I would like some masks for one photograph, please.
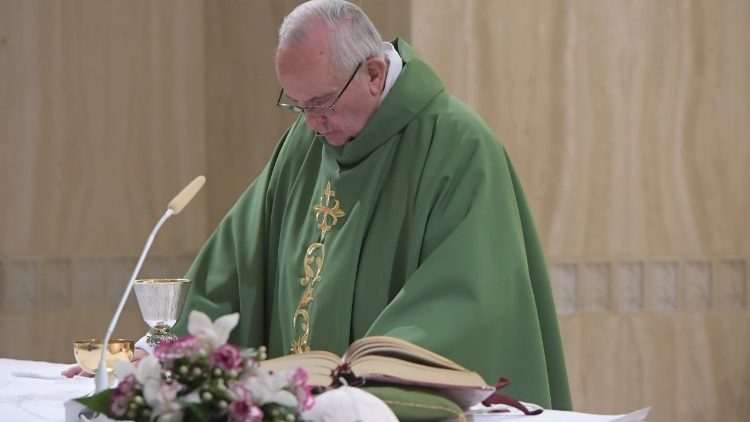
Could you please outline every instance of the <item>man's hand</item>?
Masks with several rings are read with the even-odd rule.
[[[68,378],[71,378],[77,375],[88,377],[93,377],[94,375],[93,374],[83,370],[78,364],[74,364],[76,365],[73,365],[67,369],[61,372],[62,375]]]
[[[77,364],[76,364],[61,372],[62,375],[68,378],[71,378],[77,375],[88,377],[93,377],[94,375],[84,370]],[[131,358],[131,362],[136,363],[147,356],[148,356],[148,352],[141,349],[135,349]]]
[[[149,355],[149,353],[142,349],[135,348],[131,361],[132,362],[136,364],[137,364],[137,362]]]

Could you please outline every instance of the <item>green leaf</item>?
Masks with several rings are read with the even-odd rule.
[[[224,416],[220,416],[214,411],[212,411],[201,404],[191,403],[184,403],[185,416],[184,420],[188,422],[197,421],[203,422],[223,420]]]
[[[103,391],[90,396],[81,397],[73,400],[84,405],[93,410],[104,414],[108,414],[109,410],[110,397],[113,391],[112,389],[107,389]]]

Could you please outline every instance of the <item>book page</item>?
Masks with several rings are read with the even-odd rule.
[[[308,384],[314,386],[320,386],[325,387],[330,385],[332,380],[331,377],[332,371],[336,369],[341,363],[341,358],[334,354],[326,351],[312,351],[304,353],[288,355],[263,361],[259,361],[260,367],[271,372],[286,371],[293,371],[300,367],[308,373]]]
[[[413,362],[435,367],[447,368],[459,371],[468,371],[466,369],[454,362],[429,350],[397,338],[384,336],[373,336],[360,339],[352,343],[344,357],[345,361],[354,362],[362,356],[373,355],[388,356]]]
[[[354,375],[369,380],[375,379],[385,382],[397,382],[401,379],[405,384],[466,387],[485,387],[486,383],[477,373],[465,370],[457,371],[458,370],[428,366],[392,357],[376,355],[361,356],[350,364]]]

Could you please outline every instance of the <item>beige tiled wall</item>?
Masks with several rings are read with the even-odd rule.
[[[748,311],[747,258],[732,258],[678,259],[661,258],[638,260],[633,259],[604,261],[573,260],[551,261],[549,267],[551,281],[559,313],[564,315],[579,312],[629,312],[644,311],[661,313],[722,311],[731,312]]]
[[[621,260],[567,259],[548,263],[559,316],[574,401],[577,408],[591,412],[624,412],[653,404],[652,420],[723,420],[741,421],[750,409],[750,390],[746,381],[750,378],[750,316],[747,269],[749,261],[746,257],[708,257],[635,259],[631,257]]]
[[[135,257],[104,257],[90,256],[69,258],[59,257],[8,259],[0,259],[0,337],[9,340],[2,343],[2,357],[67,362],[72,362],[72,340],[103,336],[123,293],[136,261]],[[158,255],[150,257],[144,262],[139,278],[182,277],[189,266],[192,256],[169,256]],[[123,316],[114,333],[115,337],[138,339],[148,328],[142,320],[133,294],[127,300]]]

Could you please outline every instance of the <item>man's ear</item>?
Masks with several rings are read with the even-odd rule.
[[[382,94],[387,72],[387,63],[384,57],[375,57],[365,60],[365,70],[367,78],[368,87],[371,94],[375,96],[379,96]]]

